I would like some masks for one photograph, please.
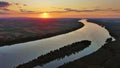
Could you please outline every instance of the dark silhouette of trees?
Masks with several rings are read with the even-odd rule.
[[[45,65],[43,64],[49,63],[49,62],[57,59],[61,59],[65,57],[66,56],[71,56],[69,55],[74,54],[80,51],[81,50],[82,50],[87,47],[91,44],[91,41],[85,40],[83,41],[70,44],[72,45],[65,46],[56,50],[52,51],[51,51],[48,53],[44,55],[39,56],[38,58],[31,61],[27,63],[22,64],[16,67],[19,68],[31,68],[39,65],[40,66]]]

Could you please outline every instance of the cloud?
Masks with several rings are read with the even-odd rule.
[[[10,9],[6,8],[0,8],[0,10],[6,11],[10,11]]]
[[[10,13],[4,12],[0,12],[0,14],[8,14]]]
[[[16,2],[12,3],[12,5],[16,6],[19,10],[21,13],[28,13],[26,12],[31,13],[35,11],[31,11],[24,9],[25,6],[29,6],[27,4],[19,3],[14,3]]]
[[[9,12],[15,11],[10,9],[7,7],[11,5],[13,6],[16,6],[19,10],[21,13],[34,13],[34,11],[30,11],[23,8],[29,5],[22,3],[17,3],[13,2],[11,3],[3,1],[0,1],[0,10],[3,12],[0,12],[0,14],[7,14],[5,13],[6,11]]]
[[[80,10],[69,8],[64,8],[65,11],[70,12],[92,12],[99,11],[103,11],[101,9],[97,9],[89,10]]]
[[[26,10],[21,8],[20,9],[19,8],[20,12],[25,13],[35,13],[35,11]]]
[[[62,11],[51,11],[48,13],[59,13],[72,12],[91,12],[98,11],[98,9],[92,10],[80,10],[69,8],[64,8],[64,10]],[[99,9],[99,11],[100,11],[100,10]]]
[[[120,9],[115,9],[111,8],[101,9],[98,8],[94,9],[84,9],[82,10],[69,8],[63,8],[63,10],[61,11],[50,11],[47,13],[60,13],[73,12],[79,12],[77,13],[82,12],[92,12],[105,11],[110,11],[119,13],[120,11]],[[53,6],[53,8],[54,8],[54,7]]]
[[[80,10],[78,10],[70,8],[64,8],[65,11],[72,12],[80,12]]]
[[[31,13],[35,12],[36,11],[32,11],[28,10],[30,11],[25,11]]]
[[[27,6],[27,4],[19,3],[12,3],[12,4],[17,6],[20,7]]]
[[[20,9],[19,8],[20,12],[25,12],[25,10],[24,9]]]
[[[27,4],[23,4],[23,6],[27,6]]]
[[[6,7],[10,6],[10,3],[8,2],[0,1],[0,7]]]
[[[70,12],[91,12],[104,11],[112,11],[116,12],[120,11],[120,10],[116,10],[111,8],[103,9],[97,9],[85,10],[80,10],[69,8],[64,8],[65,11]]]
[[[8,6],[12,5],[8,2],[2,1],[0,1],[0,10],[5,11],[10,11],[10,9],[8,9]],[[0,12],[0,14],[6,14],[6,12]]]
[[[67,11],[50,11],[47,13],[65,13]]]

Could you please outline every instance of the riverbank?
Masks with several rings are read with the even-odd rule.
[[[120,68],[120,26],[119,28],[120,24],[120,19],[90,19],[87,21],[95,23],[104,27],[105,27],[116,40],[117,41],[113,41],[105,44],[104,46],[94,53],[85,57],[78,59],[72,62],[71,62],[59,67],[60,68]]]
[[[80,19],[70,18],[65,18],[53,19],[55,18],[51,19],[47,19],[31,18],[0,18],[0,46],[6,46],[19,43],[23,43],[25,42],[37,40],[45,38],[52,37],[58,35],[67,33],[78,29],[84,26],[83,25],[82,23],[78,23],[78,20]]]

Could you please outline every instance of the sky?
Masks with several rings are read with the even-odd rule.
[[[0,0],[0,17],[37,17],[37,18],[41,17],[41,15],[45,13],[50,14],[48,15],[52,18],[120,18],[120,0]]]

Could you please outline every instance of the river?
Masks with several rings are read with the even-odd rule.
[[[51,51],[51,50],[55,50],[62,47],[72,43],[84,40],[88,40],[92,41],[91,45],[83,50],[74,55],[69,56],[59,60],[59,61],[56,60],[52,61],[49,63],[43,66],[42,68],[47,68],[49,66],[53,66],[54,63],[55,65],[55,66],[51,68],[55,68],[63,64],[64,63],[66,63],[74,60],[78,58],[83,57],[92,53],[96,51],[104,45],[107,38],[111,38],[111,36],[108,31],[104,28],[96,24],[87,22],[87,20],[85,19],[83,19],[79,21],[85,25],[83,27],[77,30],[64,34],[63,34],[49,38],[39,40],[23,43],[13,45],[9,46],[0,47],[0,68],[12,68],[17,66],[17,65],[25,63],[36,58],[41,55],[45,54]],[[112,36],[113,40],[116,40],[113,38]]]

